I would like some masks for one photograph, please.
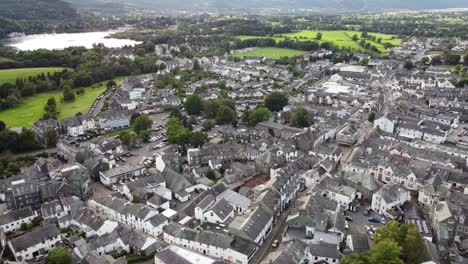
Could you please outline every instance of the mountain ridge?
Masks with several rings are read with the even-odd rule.
[[[167,9],[192,9],[196,10],[211,9],[262,9],[266,8],[299,9],[350,10],[368,10],[403,9],[426,9],[459,8],[468,8],[468,1],[464,0],[447,0],[443,1],[437,0],[427,0],[423,1],[419,0],[233,0],[229,1],[223,0],[194,0],[190,1],[182,0],[67,0],[79,8],[86,8],[87,5],[92,7],[111,5],[125,6],[129,7],[138,8]]]

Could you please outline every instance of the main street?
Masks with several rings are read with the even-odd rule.
[[[286,220],[289,215],[291,208],[295,206],[294,205],[290,205],[290,207],[284,211],[282,213],[278,219],[277,219],[276,223],[272,229],[272,230],[261,246],[252,258],[250,262],[251,263],[259,264],[264,258],[266,256],[272,251],[272,244],[274,240],[281,240],[282,235],[286,227]]]

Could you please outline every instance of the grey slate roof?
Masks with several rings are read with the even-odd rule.
[[[34,215],[34,214],[31,208],[28,207],[28,208],[19,209],[8,213],[3,215],[0,215],[0,225],[4,225],[10,223],[29,217]]]
[[[317,256],[321,257],[338,259],[340,258],[340,254],[338,250],[337,249],[336,245],[329,244],[323,243],[319,243],[321,244],[311,244],[310,247],[310,252],[312,256]]]
[[[52,239],[60,235],[60,232],[56,226],[52,224],[40,227],[30,232],[26,233],[23,235],[13,239],[10,242],[15,251],[18,252],[26,249],[50,239]]]

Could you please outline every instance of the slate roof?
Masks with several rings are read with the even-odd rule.
[[[60,235],[60,232],[56,226],[52,224],[47,225],[39,227],[30,232],[24,234],[9,241],[10,242],[15,251],[18,252],[29,248],[33,246],[41,243],[47,240],[52,239]]]
[[[225,249],[229,248],[243,254],[249,256],[256,251],[256,244],[244,239],[237,237],[235,237],[220,233],[216,233],[209,231],[197,231],[192,229],[184,228],[180,225],[175,223],[171,223],[165,227],[165,233],[178,238],[201,243],[212,246],[219,247]]]
[[[313,256],[317,256],[327,258],[331,258],[338,259],[340,258],[340,254],[338,250],[337,249],[336,245],[329,244],[323,243],[319,243],[321,244],[311,244],[310,247],[310,254]]]
[[[31,208],[28,207],[28,208],[19,209],[14,211],[12,211],[6,214],[0,215],[0,225],[4,225],[10,223],[29,217],[34,215],[34,213]]]
[[[82,125],[83,121],[87,121],[92,120],[92,117],[91,117],[87,115],[80,115],[78,116],[71,117],[69,118],[65,118],[61,121],[63,126],[66,127],[78,127]]]
[[[273,216],[273,212],[264,205],[259,205],[254,211],[243,216],[239,216],[234,219],[229,226],[230,231],[243,237],[249,239],[253,242],[257,238],[263,229],[268,225],[269,221],[271,221]]]
[[[134,216],[140,219],[144,219],[154,210],[150,207],[141,204],[137,204],[126,201],[126,200],[113,197],[102,197],[94,199],[96,202],[102,204],[102,205],[120,213],[127,216]]]
[[[219,199],[209,210],[220,217],[220,219],[224,219],[231,214],[234,210],[230,203],[229,203],[224,199]]]
[[[384,199],[386,203],[390,203],[398,199],[398,194],[402,192],[408,192],[404,188],[398,185],[386,185],[380,189],[377,193]]]
[[[272,263],[283,264],[294,264],[301,263],[302,259],[306,256],[306,253],[308,246],[307,244],[299,240],[295,240],[289,244],[287,249],[280,254],[280,256]]]
[[[370,248],[370,247],[367,235],[350,235],[351,242],[353,246],[353,251],[356,252],[365,252],[369,250]]]
[[[251,204],[251,200],[248,198],[230,189],[228,189],[223,192],[217,196],[217,198],[222,199],[224,199],[230,203],[245,209],[249,208]]]

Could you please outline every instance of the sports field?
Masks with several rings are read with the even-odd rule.
[[[17,78],[26,78],[30,76],[35,76],[42,73],[46,74],[61,71],[66,68],[56,67],[52,67],[50,68],[22,68],[12,69],[0,70],[0,85],[4,83],[9,82],[14,84]]]
[[[61,91],[57,91],[35,94],[34,96],[22,99],[20,105],[13,108],[0,111],[0,120],[6,123],[7,127],[30,127],[32,123],[40,119],[44,113],[44,107],[48,99],[53,96],[57,102],[57,106],[59,113],[59,120],[65,118],[74,116],[76,113],[80,112],[84,114],[88,112],[97,97],[105,91],[107,81],[105,81],[85,88],[85,93],[81,95],[77,95],[75,100],[72,102],[62,102],[63,92]],[[114,79],[118,84],[122,83],[124,79],[123,77]]]
[[[279,59],[282,57],[293,57],[302,55],[306,53],[307,52],[292,49],[282,48],[276,48],[272,47],[270,48],[257,48],[253,50],[242,53],[233,54],[232,56],[241,58],[242,57],[265,57],[271,59]]]

